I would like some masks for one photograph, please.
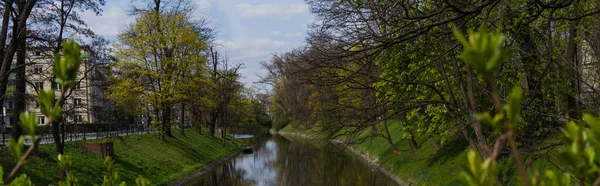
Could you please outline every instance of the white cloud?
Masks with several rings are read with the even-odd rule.
[[[283,52],[291,50],[294,44],[265,37],[263,38],[259,38],[239,41],[233,40],[218,40],[214,43],[222,54],[227,57],[231,64],[244,63],[246,68],[240,71],[243,76],[242,83],[243,81],[247,86],[259,80],[258,75],[264,75],[264,71],[259,63],[259,61],[269,60],[273,53]]]
[[[276,37],[284,37],[288,38],[301,37],[304,35],[300,32],[283,33],[278,31],[271,31],[273,32],[269,32],[269,35]]]
[[[116,39],[117,36],[122,29],[125,28],[128,23],[134,20],[131,16],[127,15],[127,11],[117,5],[110,5],[107,7],[105,7],[103,13],[102,11],[102,16],[97,16],[93,13],[89,11],[81,13],[81,16],[92,30],[97,34],[105,37],[108,39]]]
[[[198,9],[202,11],[208,12],[212,7],[212,5],[210,1],[208,0],[195,0],[195,3]]]
[[[239,3],[235,5],[238,12],[242,19],[243,18],[265,17],[284,18],[289,18],[290,16],[304,14],[308,14],[310,8],[305,4],[300,3],[290,4],[255,4],[243,3]]]
[[[274,49],[282,47],[286,45],[285,41],[274,40],[270,38],[259,38],[255,39],[242,41],[229,41],[219,40],[215,41],[215,44],[222,47],[227,50],[251,50]]]

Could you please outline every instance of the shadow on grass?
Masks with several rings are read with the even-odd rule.
[[[455,138],[455,139],[444,145],[430,158],[428,160],[429,166],[432,166],[437,163],[442,164],[446,163],[446,161],[456,159],[456,155],[457,156],[463,152],[467,147],[468,149],[468,142],[461,138]]]
[[[181,154],[188,159],[192,160],[196,162],[200,162],[204,164],[205,163],[207,159],[211,158],[204,153],[197,149],[190,148],[191,144],[185,141],[184,141],[178,137],[171,137],[167,142],[169,145],[177,148],[177,152]]]

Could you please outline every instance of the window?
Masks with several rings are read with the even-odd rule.
[[[14,118],[13,117],[9,117],[8,124],[9,126],[13,126],[14,120]]]
[[[45,116],[38,116],[38,124],[45,124]]]
[[[35,103],[35,107],[38,108],[40,107],[39,100],[38,98]]]
[[[74,98],[73,103],[74,106],[81,106],[82,102],[83,101],[79,98]]]
[[[13,109],[14,107],[14,102],[11,100],[10,99],[7,103],[8,110],[9,109]]]
[[[35,88],[38,90],[43,90],[44,88],[44,82],[36,82],[35,84]]]
[[[36,52],[35,53],[36,56],[40,56],[42,54],[38,51]]]
[[[77,90],[81,89],[81,81],[76,81],[75,89]]]
[[[58,83],[54,82],[53,84],[53,88],[56,90],[61,90],[61,85]]]
[[[75,115],[74,118],[74,123],[79,123],[83,121],[82,116],[83,115]]]
[[[43,71],[43,66],[41,65],[35,65],[34,68],[34,74],[41,74]]]

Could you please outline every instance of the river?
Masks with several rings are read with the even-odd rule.
[[[250,144],[254,149],[253,154],[241,154],[214,169],[198,179],[186,185],[235,186],[316,186],[321,185],[325,186],[348,185],[356,186],[365,185],[397,185],[394,181],[350,152],[332,144],[313,140],[288,137],[265,135],[253,140]]]

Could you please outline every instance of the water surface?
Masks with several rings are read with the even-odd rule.
[[[325,186],[348,185],[398,185],[379,171],[346,150],[332,144],[304,139],[292,138],[277,136],[260,136],[251,143],[254,149],[254,154],[241,154],[213,170],[202,177],[188,184],[193,185],[251,186],[255,185],[264,186],[316,186],[321,185]]]

